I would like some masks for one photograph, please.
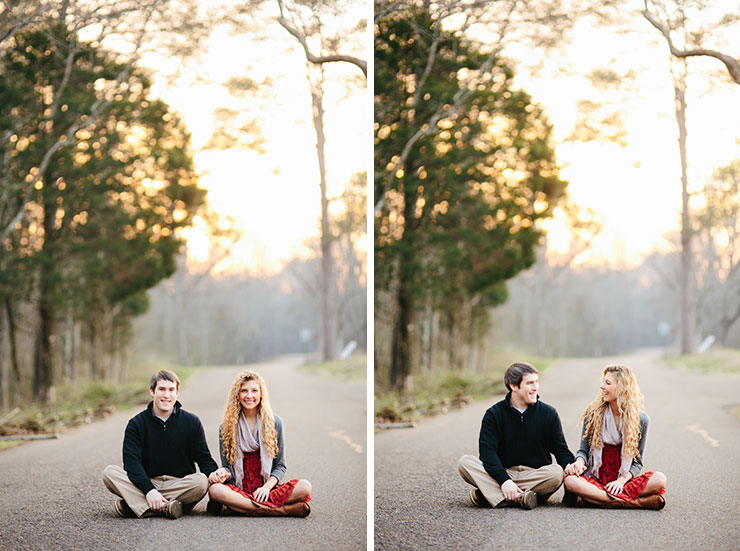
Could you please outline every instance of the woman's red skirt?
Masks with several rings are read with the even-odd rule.
[[[619,471],[621,464],[621,445],[611,445],[607,444],[603,446],[602,457],[602,464],[599,470],[599,476],[598,480],[585,476],[581,477],[585,480],[605,491],[608,483],[615,480],[619,477]],[[624,500],[631,501],[637,498],[641,494],[654,472],[648,471],[632,479],[625,484],[620,494],[609,494]],[[659,494],[664,494],[666,489],[663,489]]]
[[[282,484],[279,484],[270,491],[267,501],[258,501],[253,498],[253,492],[263,485],[263,481],[261,473],[261,468],[260,451],[245,453],[243,459],[243,468],[244,476],[242,489],[232,484],[227,484],[227,486],[236,492],[253,501],[262,505],[270,507],[280,507],[289,499],[299,479],[293,479]],[[306,497],[305,502],[310,501],[310,497]]]

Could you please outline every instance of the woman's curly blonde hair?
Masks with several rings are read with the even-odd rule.
[[[625,455],[635,457],[639,456],[638,446],[641,435],[640,420],[640,413],[644,406],[644,398],[638,387],[634,374],[628,366],[612,365],[603,369],[602,380],[608,372],[615,376],[617,388],[616,397],[617,407],[622,419],[623,427],[622,435]],[[590,446],[595,449],[602,449],[602,429],[605,409],[610,405],[604,401],[603,394],[600,392],[596,399],[587,406],[580,420],[585,423],[585,435],[589,440]]]
[[[237,427],[241,409],[239,395],[242,384],[249,381],[254,381],[259,385],[261,398],[258,407],[258,411],[260,415],[260,425],[259,430],[262,435],[268,455],[272,458],[276,457],[279,451],[274,416],[270,404],[266,383],[256,371],[244,371],[236,377],[229,390],[222,422],[222,436],[224,452],[229,465],[234,465],[237,458],[237,438],[238,432]]]

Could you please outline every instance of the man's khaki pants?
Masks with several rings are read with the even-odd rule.
[[[162,495],[168,501],[176,499],[182,503],[185,509],[191,508],[203,498],[208,490],[208,479],[203,473],[194,473],[181,478],[166,475],[157,477],[151,479],[152,484]],[[144,493],[130,481],[125,470],[118,466],[110,465],[103,470],[103,482],[110,492],[124,499],[132,511],[140,518],[149,508]]]
[[[546,501],[563,483],[564,473],[562,467],[556,464],[551,464],[537,469],[525,466],[514,466],[506,469],[507,473],[520,489],[534,491],[541,502]],[[486,472],[480,459],[471,455],[465,455],[459,460],[458,469],[461,476],[466,482],[478,488],[491,506],[496,507],[504,498],[500,485]]]

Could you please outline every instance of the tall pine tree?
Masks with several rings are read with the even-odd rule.
[[[63,312],[87,321],[93,344],[102,312],[120,317],[140,312],[144,304],[141,293],[176,271],[175,257],[181,245],[177,229],[188,225],[206,196],[198,187],[189,146],[189,136],[179,119],[163,102],[150,98],[150,82],[142,72],[119,63],[113,54],[91,44],[80,43],[63,25],[57,22],[18,34],[3,59],[0,80],[0,127],[8,138],[0,144],[7,163],[6,188],[16,204],[24,205],[24,213],[5,244],[6,253],[32,261],[38,317],[35,351],[34,394],[44,400],[50,399],[54,382],[56,324]],[[91,365],[96,366],[96,346],[91,346]],[[38,177],[44,156],[49,160]],[[73,43],[76,52],[69,56]]]
[[[392,293],[393,320],[389,383],[402,389],[417,362],[412,356],[416,311],[422,302],[443,314],[447,324],[450,365],[460,367],[463,332],[482,334],[489,308],[506,300],[505,281],[535,263],[534,249],[542,235],[537,222],[550,215],[555,204],[564,195],[567,183],[560,179],[550,139],[551,129],[541,110],[525,92],[513,89],[513,71],[499,60],[486,69],[487,55],[464,37],[435,28],[436,23],[423,9],[395,15],[377,21],[375,43],[375,161],[376,197],[383,206],[375,216],[376,289]]]

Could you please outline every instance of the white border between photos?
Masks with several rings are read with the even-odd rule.
[[[366,104],[367,158],[367,228],[366,232],[367,276],[366,280],[367,310],[367,376],[366,380],[367,394],[367,427],[366,431],[367,439],[367,468],[366,481],[367,503],[366,525],[367,545],[368,550],[374,549],[374,251],[374,238],[373,234],[374,222],[374,159],[373,155],[374,117],[374,5],[372,1],[367,0],[367,18],[366,41],[368,45],[368,71]]]

